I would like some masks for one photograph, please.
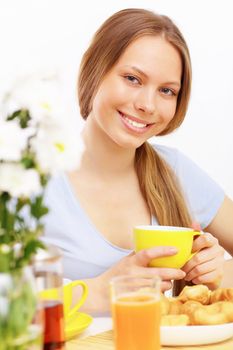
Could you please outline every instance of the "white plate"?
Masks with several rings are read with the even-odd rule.
[[[233,337],[233,323],[226,323],[226,324],[206,326],[161,326],[161,344],[169,346],[170,345],[174,346],[179,345],[201,345],[215,343],[220,342],[229,338]]]

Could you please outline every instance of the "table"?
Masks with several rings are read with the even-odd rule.
[[[84,332],[75,338],[71,340],[66,343],[66,350],[114,350],[113,339],[112,327],[111,318],[107,317],[103,318],[94,318],[93,324]],[[200,346],[192,346],[164,347],[166,346],[161,347],[161,350],[196,350],[194,349],[203,350],[233,350],[233,338],[228,340],[220,343]]]

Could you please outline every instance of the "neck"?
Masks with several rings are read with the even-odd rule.
[[[115,143],[96,123],[90,116],[86,122],[82,134],[84,145],[83,159],[82,165],[90,171],[94,171],[95,173],[99,173],[102,179],[112,177],[110,178],[116,177],[120,175],[127,174],[132,171],[134,171],[134,167],[135,149],[130,149],[124,148]]]

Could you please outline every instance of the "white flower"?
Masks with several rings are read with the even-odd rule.
[[[56,73],[52,74],[44,74],[40,76],[35,74],[27,76],[21,77],[21,79],[18,79],[9,92],[5,94],[5,97],[3,101],[2,112],[5,117],[10,114],[17,110],[22,109],[27,109],[30,111],[30,115],[32,119],[31,124],[34,125],[39,121],[44,119],[53,118],[59,116],[63,113],[62,108],[63,110],[60,82],[58,77]]]
[[[39,176],[36,170],[32,169],[26,169],[20,164],[14,164],[0,163],[0,191],[4,192],[8,192],[12,197],[24,197],[29,198],[30,196],[39,194],[42,190]]]
[[[9,161],[17,161],[21,159],[22,152],[25,148],[27,143],[28,131],[21,129],[17,122],[13,121],[4,121],[0,120],[0,160]]]
[[[50,174],[60,170],[68,171],[74,169],[77,165],[79,160],[80,148],[80,144],[76,130],[70,126],[68,127],[65,123],[60,120],[51,120],[46,120],[39,126],[38,134],[31,141],[31,145],[36,157],[37,162],[41,171]]]

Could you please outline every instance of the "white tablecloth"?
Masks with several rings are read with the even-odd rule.
[[[112,328],[112,318],[110,317],[95,317],[94,316],[93,321],[89,327],[79,335],[79,337],[80,339],[106,331],[111,330]]]

